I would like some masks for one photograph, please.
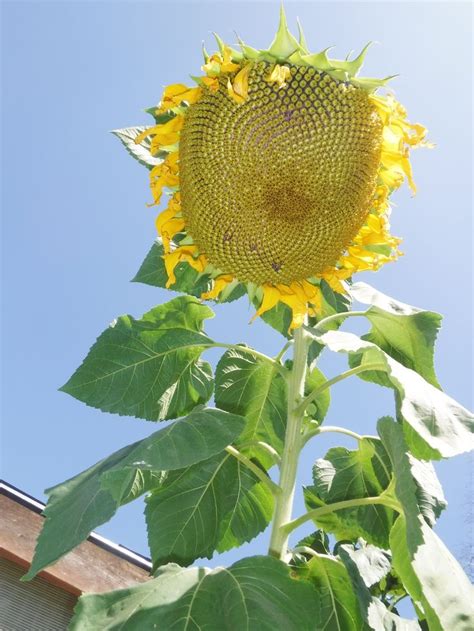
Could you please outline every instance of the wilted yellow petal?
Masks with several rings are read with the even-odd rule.
[[[239,104],[243,103],[247,100],[248,96],[248,79],[251,66],[252,65],[248,64],[237,73],[232,82],[229,78],[227,85],[228,94]]]
[[[291,72],[289,66],[282,66],[276,63],[267,79],[268,83],[277,83],[279,90],[287,85],[287,81],[291,76]]]
[[[232,275],[227,274],[219,276],[213,280],[213,284],[211,290],[202,294],[201,298],[206,300],[209,299],[216,299],[219,295],[234,279]]]

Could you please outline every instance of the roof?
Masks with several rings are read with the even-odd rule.
[[[88,539],[51,566],[42,571],[39,575],[54,584],[69,592],[78,595],[84,592],[99,592],[122,588],[144,581],[149,578],[152,567],[150,559],[95,533],[91,533]],[[11,560],[27,569],[32,560],[37,537],[41,529],[44,519],[41,513],[45,507],[43,503],[7,482],[0,480],[0,513],[2,517],[2,527],[0,531],[0,556]]]

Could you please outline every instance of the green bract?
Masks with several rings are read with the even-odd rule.
[[[169,242],[155,241],[133,281],[186,294],[149,310],[140,318],[122,314],[98,337],[83,362],[60,390],[101,411],[156,422],[171,422],[134,444],[126,446],[49,491],[44,522],[31,567],[24,579],[29,580],[81,543],[123,505],[145,494],[145,517],[154,575],[147,582],[109,593],[84,595],[79,599],[70,628],[74,631],[147,631],[153,629],[184,631],[468,631],[474,629],[473,592],[461,567],[432,529],[447,504],[431,461],[462,454],[473,448],[474,415],[442,391],[434,370],[435,343],[442,316],[394,300],[364,283],[348,283],[348,294],[338,292],[339,282],[328,274],[317,283],[321,304],[294,330],[293,302],[273,301],[262,312],[262,319],[282,335],[282,348],[275,358],[239,342],[239,332],[231,331],[232,343],[212,339],[205,331],[205,321],[215,315],[198,297],[210,290],[219,275],[188,252],[169,270],[166,259],[182,245],[190,245],[178,229]],[[268,50],[256,50],[241,42],[242,53],[232,50],[230,58],[308,66],[370,92],[388,81],[357,77],[368,46],[352,62],[329,59],[327,52],[309,53],[301,29],[298,41],[289,33],[283,11],[278,33]],[[326,424],[332,385],[354,376],[394,391],[392,414],[373,423],[377,435],[363,436],[347,428]],[[270,526],[268,555],[245,558],[226,568],[189,567],[201,559],[241,546]],[[163,164],[161,155],[151,156],[148,139],[136,144],[144,128],[136,127],[115,132],[128,150],[147,169]],[[207,296],[227,304],[247,293],[257,309],[265,299],[261,286],[223,278],[224,290]],[[310,441],[315,463],[303,489],[306,512],[296,517],[293,509],[300,452]],[[347,371],[327,377],[316,364],[324,351],[343,353],[349,358]],[[341,434],[355,441],[351,448],[336,445],[323,454],[317,440],[323,433]],[[357,318],[368,325],[364,336],[338,329]],[[411,599],[414,619],[401,618],[398,603],[403,598]],[[172,123],[179,105],[166,113],[153,112],[159,125]],[[221,352],[214,369],[202,356],[211,349]],[[308,535],[296,531],[311,524],[316,530]],[[352,311],[351,299],[369,307]],[[165,175],[173,188],[172,163]],[[228,50],[217,36],[222,56]]]

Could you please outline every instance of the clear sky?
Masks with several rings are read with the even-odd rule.
[[[269,45],[279,20],[276,2],[3,2],[3,49],[3,345],[2,478],[43,500],[43,490],[72,476],[117,449],[151,433],[157,427],[148,422],[101,413],[57,391],[80,363],[97,336],[118,314],[129,313],[136,316],[174,296],[169,292],[130,282],[155,237],[154,220],[156,210],[145,207],[150,198],[146,170],[132,160],[108,130],[152,122],[142,110],[157,103],[165,84],[188,81],[188,74],[199,74],[201,40],[213,49],[212,30],[233,43],[235,30],[247,43],[260,48]],[[392,224],[394,234],[403,236],[404,258],[379,272],[358,277],[400,300],[443,313],[446,319],[437,344],[437,371],[440,382],[449,394],[470,408],[472,371],[472,316],[471,95],[470,35],[472,8],[469,3],[400,3],[286,2],[289,23],[296,28],[296,15],[302,20],[310,47],[317,51],[334,44],[339,58],[373,40],[379,42],[369,53],[364,72],[365,76],[401,75],[392,84],[413,120],[426,124],[437,147],[434,151],[420,150],[412,157],[419,194],[413,199],[407,190],[396,193]],[[355,378],[335,386],[327,423],[344,425],[362,433],[374,433],[377,417],[393,413],[393,393]],[[459,559],[465,562],[469,548],[469,457],[460,457],[436,465],[450,505],[436,528]],[[217,316],[207,328],[213,338],[229,342],[245,341],[272,355],[283,344],[279,336],[260,322],[247,326],[252,310],[243,298],[237,303],[216,308]],[[98,529],[102,534],[137,551],[147,553],[142,501],[122,508],[112,522]],[[326,436],[311,442],[304,453],[300,482],[310,482],[312,462],[336,442]],[[267,533],[245,547],[204,563],[230,563],[242,555],[266,551]],[[320,364],[329,377],[346,367],[342,357],[328,357]],[[336,437],[338,443],[354,448],[353,442]],[[304,510],[299,496],[295,513]]]

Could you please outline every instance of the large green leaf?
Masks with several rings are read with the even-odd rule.
[[[377,364],[379,370],[369,370],[362,373],[372,381],[385,385],[385,381],[380,381],[380,375],[386,376],[399,398],[398,412],[412,431],[405,431],[407,441],[413,454],[422,459],[426,458],[427,448],[431,457],[448,457],[468,451],[473,448],[474,415],[460,404],[426,381],[417,373],[399,363],[373,343],[362,340],[354,334],[332,331],[323,334],[313,331],[315,338],[333,351],[349,353],[351,365]],[[418,436],[417,440],[413,440],[413,434]]]
[[[402,511],[390,533],[390,546],[392,553],[394,568],[413,600],[417,608],[424,612],[430,631],[442,631],[448,629],[457,629],[466,631],[472,628],[474,621],[473,592],[468,579],[459,565],[435,534],[422,518],[417,501],[417,488],[414,481],[410,461],[406,452],[407,448],[401,426],[392,419],[385,418],[378,421],[378,431],[390,456],[395,478],[395,494],[401,505]]]
[[[406,519],[407,537],[414,548],[422,542],[420,526],[420,512],[417,501],[416,486],[412,475],[410,462],[407,454],[408,448],[404,438],[402,426],[390,417],[380,418],[377,424],[377,429],[391,462],[395,482],[394,491],[396,497],[400,504]]]
[[[391,568],[391,563],[386,552],[371,544],[367,544],[362,540],[358,547],[346,544],[338,547],[338,553],[342,558],[341,550],[344,550],[356,567],[361,579],[366,587],[370,587],[377,583],[389,573]]]
[[[44,513],[46,518],[38,540],[34,560],[27,575],[28,579],[84,541],[93,529],[106,522],[114,515],[118,507],[134,499],[147,490],[160,485],[162,471],[180,469],[206,459],[218,453],[237,438],[244,426],[244,421],[241,417],[218,410],[200,409],[192,412],[188,417],[175,422],[145,439],[123,448],[76,476],[46,491],[49,497]]]
[[[434,386],[439,387],[434,368],[434,350],[437,335],[441,325],[442,316],[434,312],[419,309],[397,301],[385,295],[363,282],[358,282],[351,286],[351,295],[359,302],[372,305],[365,313],[372,325],[371,331],[361,338],[377,345],[389,355],[403,365],[415,371]]]
[[[417,499],[418,504],[421,514],[432,528],[443,510],[448,506],[441,486],[432,463],[419,460],[408,454],[411,469],[411,473],[415,482]]]
[[[175,418],[188,413],[197,405],[206,403],[212,394],[213,387],[212,372],[209,363],[199,360],[200,354],[214,343],[202,331],[204,319],[213,317],[213,312],[195,298],[183,296],[156,307],[137,320],[130,316],[121,316],[102,333],[79,368],[61,389],[89,405],[105,411],[154,421]]]
[[[177,562],[181,565],[188,565],[198,558],[211,557],[216,550],[220,552],[239,545],[253,538],[267,526],[273,513],[273,495],[267,486],[262,482],[244,465],[231,454],[224,452],[205,461],[169,474],[163,484],[147,498],[146,516],[150,551],[155,567],[170,562]]]
[[[361,565],[361,556],[357,557],[358,551],[354,551],[352,547],[347,545],[343,545],[339,547],[339,555],[346,568],[352,584],[352,588],[356,595],[361,614],[365,622],[369,628],[375,631],[420,631],[420,627],[417,621],[403,619],[394,612],[388,610],[382,601],[372,595],[368,588],[367,581],[367,573],[368,567],[365,563]],[[374,578],[375,574],[370,571],[369,578],[369,583]],[[371,562],[374,558],[371,554]],[[380,572],[376,571],[379,576]]]
[[[309,510],[341,501],[378,496],[389,487],[391,476],[390,461],[380,440],[369,438],[365,438],[360,441],[358,450],[350,450],[340,447],[330,449],[323,459],[316,460],[313,470],[313,485],[305,488],[304,493],[306,505]],[[361,536],[367,541],[381,547],[387,547],[390,529],[396,517],[395,511],[385,506],[376,504],[343,509],[317,518],[315,522],[320,527],[335,534],[337,538],[355,540]]]
[[[316,554],[309,562],[306,567],[309,575],[315,586],[318,593],[319,616],[314,622],[313,629],[325,629],[333,631],[363,631],[367,628],[361,616],[358,601],[345,566],[336,558],[325,555]]]
[[[268,443],[280,453],[282,449],[286,427],[287,407],[287,386],[286,382],[274,364],[255,357],[242,346],[237,349],[231,349],[224,354],[216,367],[215,384],[215,404],[222,409],[244,416],[247,420],[247,426],[240,439],[243,446],[247,442],[263,441]],[[270,466],[271,462],[265,453],[254,448],[248,450],[243,447],[244,453],[257,454],[265,466]]]
[[[408,531],[405,515],[400,515],[392,530],[390,540],[394,567],[411,596],[416,606],[424,612],[430,631],[471,631],[474,627],[474,591],[467,577],[461,567],[431,528],[420,518],[419,525],[423,541],[415,548],[407,535]]]
[[[180,631],[202,630],[217,631],[235,631],[239,630],[256,631],[314,631],[318,617],[317,596],[313,586],[308,581],[291,579],[288,565],[268,556],[246,558],[227,568],[218,568],[214,570],[199,568],[184,569],[172,564],[160,569],[156,578],[131,588],[103,594],[81,596],[69,631],[118,631],[123,628],[129,631],[147,631],[152,629]]]
[[[164,249],[161,242],[158,238],[152,246],[132,282],[138,282],[156,287],[165,288],[168,280],[168,275],[163,261]],[[203,293],[210,289],[210,280],[208,275],[201,275],[186,262],[182,262],[177,265],[174,271],[175,273],[176,281],[170,288],[171,290],[192,295],[198,297]]]

